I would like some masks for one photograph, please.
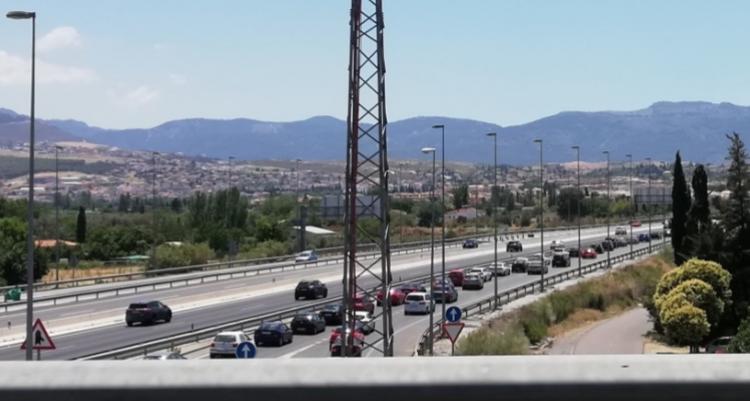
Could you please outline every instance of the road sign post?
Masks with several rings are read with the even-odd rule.
[[[446,336],[450,339],[452,346],[452,351],[451,355],[453,356],[455,353],[455,343],[459,336],[465,325],[464,323],[460,322],[453,322],[449,323],[443,323],[443,331]],[[445,313],[448,314],[448,312]]]
[[[56,347],[53,341],[42,322],[41,319],[37,319],[32,328],[33,344],[32,349],[37,351],[37,360],[41,360],[41,350],[55,350]],[[26,339],[21,345],[21,350],[26,350],[26,345],[28,341]]]
[[[239,344],[236,348],[235,355],[237,359],[251,359],[256,356],[257,348],[252,342],[247,341]]]

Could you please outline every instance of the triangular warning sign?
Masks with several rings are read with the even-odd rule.
[[[453,344],[457,340],[459,335],[464,327],[464,323],[460,322],[455,323],[443,323],[443,330],[445,334],[450,340]]]
[[[57,348],[48,333],[41,320],[37,319],[33,326],[32,331],[32,340],[33,346],[31,347],[35,350],[53,350]],[[27,341],[24,341],[21,346],[21,350],[25,350]]]

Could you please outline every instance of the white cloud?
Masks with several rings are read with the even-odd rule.
[[[170,73],[168,76],[170,81],[175,85],[178,86],[182,86],[186,84],[187,82],[187,78],[186,76],[182,74]]]
[[[66,84],[87,83],[96,81],[98,78],[95,72],[90,69],[56,64],[37,59],[36,82],[42,84]],[[30,60],[0,50],[0,86],[23,85],[29,85],[31,77],[31,67]]]
[[[81,37],[77,30],[73,27],[67,26],[62,26],[54,29],[37,41],[37,47],[40,52],[45,52],[58,49],[73,47],[81,47]]]
[[[160,93],[158,90],[152,88],[147,85],[142,85],[124,94],[123,100],[126,105],[133,106],[138,106],[147,104],[155,100],[159,97]]]

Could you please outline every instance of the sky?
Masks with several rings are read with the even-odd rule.
[[[476,119],[506,126],[520,124],[563,111],[636,110],[662,100],[699,100],[750,105],[750,53],[744,45],[750,36],[750,1],[525,0],[384,0],[386,76],[388,115],[391,121],[416,116],[443,116]],[[152,127],[169,120],[192,117],[223,118],[245,117],[269,121],[296,121],[320,114],[346,118],[349,0],[197,0],[187,1],[3,0],[1,12],[20,9],[37,11],[37,115],[42,118],[72,118],[105,128]],[[28,115],[31,29],[29,22],[1,18],[0,23],[0,106]]]

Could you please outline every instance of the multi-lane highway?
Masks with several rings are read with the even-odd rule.
[[[316,278],[328,283],[330,297],[341,295],[341,264],[322,267],[209,283],[187,287],[157,290],[146,294],[130,295],[63,305],[36,308],[35,315],[46,322],[54,337],[58,349],[44,354],[44,359],[70,359],[83,355],[165,337],[187,331],[260,315],[274,311],[301,305],[307,301],[295,301],[291,293],[298,280]],[[126,327],[124,323],[124,309],[131,301],[158,299],[173,307],[175,314],[171,323],[146,326]],[[327,333],[316,336],[296,336],[293,344],[276,349],[262,348],[258,357],[291,357],[324,356],[327,352]],[[10,360],[23,358],[23,353],[17,349],[22,338],[24,315],[23,310],[0,314],[3,324],[0,330],[0,344],[5,343],[0,349],[0,359]],[[415,341],[426,327],[426,318],[413,316],[404,317],[402,307],[394,307],[394,321],[396,352],[400,355],[410,354]],[[404,280],[425,275],[429,270],[429,252],[394,257],[392,261],[394,280]],[[492,245],[484,243],[476,250],[448,249],[446,269],[484,263],[492,259]],[[539,277],[519,274],[498,279],[502,288],[511,287]],[[489,282],[484,291],[462,292],[459,304],[471,302],[487,296],[492,286]],[[604,236],[606,230],[599,228],[582,231],[583,245],[597,241]],[[576,237],[575,230],[545,234],[545,240],[562,239],[572,246]],[[538,251],[539,242],[538,238],[528,238],[523,240],[526,252]]]

